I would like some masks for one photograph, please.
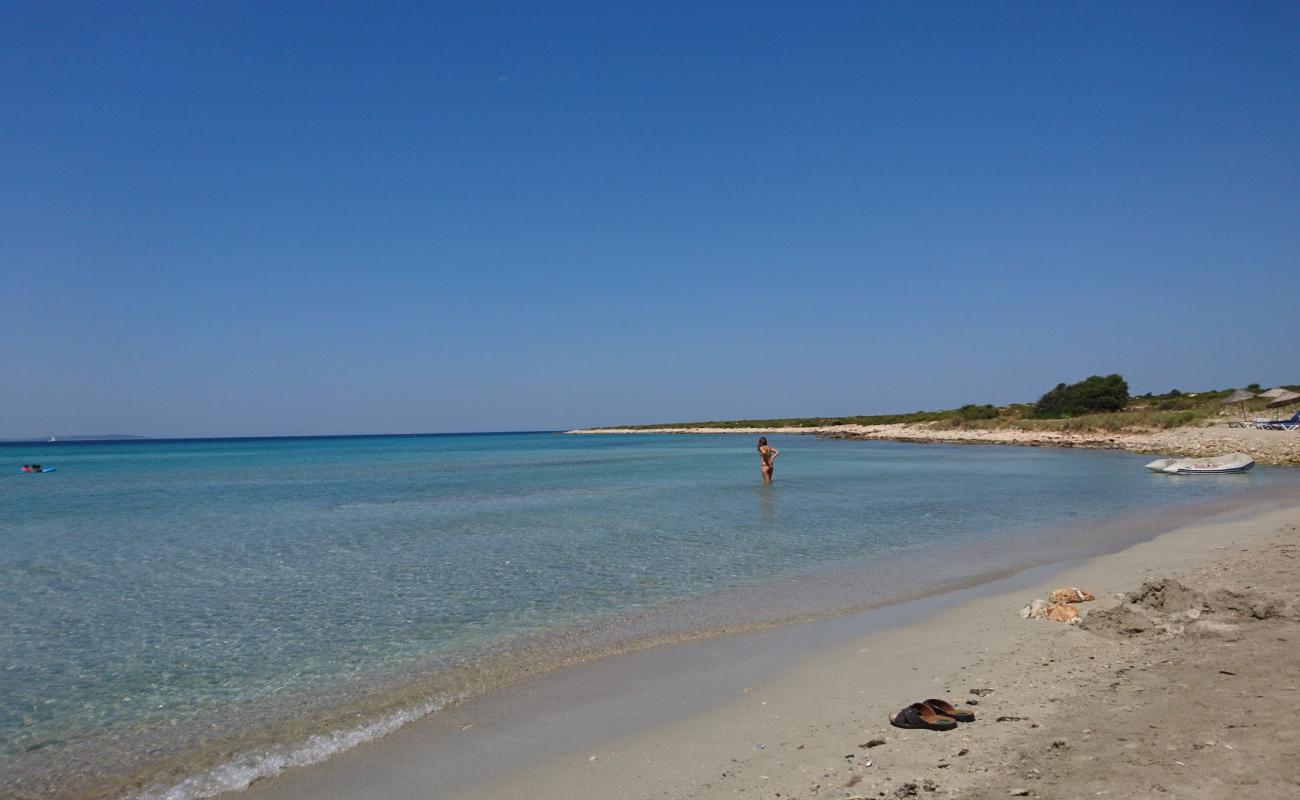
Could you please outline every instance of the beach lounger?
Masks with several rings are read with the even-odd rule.
[[[1267,430],[1283,430],[1292,431],[1300,429],[1300,412],[1296,412],[1291,418],[1283,420],[1272,420],[1256,419],[1251,421],[1250,425],[1256,429]]]

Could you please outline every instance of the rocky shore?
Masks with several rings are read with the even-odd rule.
[[[992,444],[1049,447],[1075,447],[1101,449],[1118,449],[1169,456],[1194,457],[1216,456],[1236,452],[1246,453],[1260,464],[1300,466],[1300,431],[1280,431],[1230,427],[1225,422],[1203,427],[1189,427],[1143,432],[1082,432],[1005,428],[960,428],[925,423],[921,424],[854,425],[776,428],[727,428],[581,429],[568,432],[578,434],[690,433],[776,434],[816,435],[831,438],[958,444]]]

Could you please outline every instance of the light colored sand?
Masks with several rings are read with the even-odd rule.
[[[1004,797],[1024,789],[1038,797],[1226,797],[1300,797],[1299,661],[1294,655],[1300,632],[1293,601],[1299,582],[1300,501],[1286,497],[1265,510],[1179,529],[1122,552],[1086,561],[1037,584],[955,603],[915,623],[858,636],[805,654],[772,674],[700,675],[724,699],[701,712],[652,724],[632,734],[588,737],[583,746],[529,759],[574,726],[600,729],[600,719],[559,709],[524,732],[512,729],[509,715],[474,718],[472,705],[453,716],[470,737],[495,726],[496,741],[511,745],[490,755],[466,748],[460,758],[492,758],[500,776],[451,788],[441,770],[418,736],[396,737],[256,787],[249,797],[290,799],[328,797],[555,799],[628,797],[697,798]],[[1228,587],[1252,600],[1279,597],[1284,614],[1261,620],[1220,610],[1200,634],[1129,636],[1019,618],[1016,609],[1058,585],[1085,586],[1101,598],[1089,612],[1117,605],[1116,594],[1166,575],[1177,575],[1200,588]],[[886,715],[907,702],[935,696],[967,701],[971,689],[993,690],[977,700],[978,721],[953,732],[902,731],[887,726]],[[682,698],[692,698],[690,678],[678,685]],[[671,660],[673,648],[661,648],[654,657]],[[643,687],[629,682],[622,690],[635,696]],[[798,646],[798,637],[772,640]],[[618,681],[616,665],[604,677]]]
[[[902,441],[928,443],[990,444],[1118,449],[1173,456],[1213,456],[1236,452],[1245,452],[1261,464],[1300,465],[1300,431],[1279,431],[1229,427],[1224,423],[1203,427],[1190,427],[1139,433],[1083,433],[1012,429],[949,428],[928,423],[884,425],[852,425],[788,428],[662,428],[650,430],[608,429],[579,429],[569,433],[582,434],[692,433],[765,435],[770,434],[795,434],[857,439]]]

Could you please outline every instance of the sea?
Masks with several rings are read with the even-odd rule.
[[[183,800],[215,796],[376,738],[455,703],[565,665],[667,643],[837,615],[985,581],[1023,568],[1113,551],[1167,529],[1174,520],[1300,482],[1294,471],[1260,468],[1243,475],[1182,477],[1146,472],[1144,456],[1120,452],[989,446],[957,446],[769,437],[781,451],[773,485],[761,483],[754,437],[735,435],[578,435],[527,433],[0,444],[0,797],[118,797]],[[17,469],[34,461],[58,471],[31,476]]]

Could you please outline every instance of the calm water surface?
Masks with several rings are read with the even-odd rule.
[[[636,636],[678,634],[870,605],[892,592],[925,590],[930,583],[1119,546],[1087,535],[1092,524],[1157,507],[1182,507],[1297,480],[1282,469],[1210,478],[1180,478],[1144,472],[1145,457],[1121,453],[828,441],[773,436],[782,453],[774,486],[760,485],[753,437],[491,435],[153,442],[0,446],[5,471],[35,460],[59,470],[46,475],[0,475],[0,796],[50,796],[166,762],[167,774],[149,785],[160,797],[200,797],[369,738],[468,691],[485,658],[541,646],[556,656]],[[349,726],[303,720],[405,682],[411,691]]]

